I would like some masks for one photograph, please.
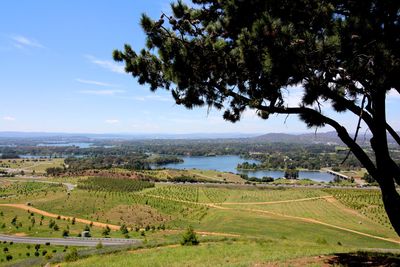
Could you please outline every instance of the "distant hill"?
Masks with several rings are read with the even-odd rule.
[[[340,139],[335,131],[329,131],[331,132],[315,133],[294,134],[278,133],[270,133],[252,138],[254,140],[266,142],[271,142],[294,143],[316,143],[331,144],[344,145]],[[370,138],[372,137],[370,133],[364,135],[363,133],[358,135],[357,142],[360,144],[365,145],[363,144],[369,145]],[[388,134],[388,142],[394,144],[395,142],[393,138]]]
[[[312,133],[297,134],[275,133],[270,133],[252,138],[255,140],[266,142],[272,142],[293,143],[321,143],[328,144],[326,143],[335,144],[342,144],[341,140],[337,136],[336,132],[331,132],[319,133],[317,132],[316,134]]]
[[[254,137],[260,135],[253,133],[185,133],[180,134],[160,133],[108,133],[103,134],[87,133],[67,133],[57,132],[59,133],[51,132],[19,132],[5,131],[0,133],[0,138],[9,138],[32,139],[64,140],[65,139],[71,140],[90,141],[90,139],[120,139],[124,140],[163,139],[230,139],[249,138]]]
[[[269,142],[273,143],[282,142],[280,143],[316,144],[320,143],[322,144],[345,145],[338,137],[336,132],[332,131],[330,132],[304,133],[302,134],[275,133],[270,133],[262,135],[247,133],[197,133],[179,134],[157,133],[152,134],[140,133],[133,134],[125,133],[95,134],[91,133],[63,133],[41,132],[0,132],[0,140],[4,141],[17,139],[20,140],[28,140],[43,141],[90,142],[94,140],[164,140],[225,140],[239,140],[242,142],[250,141],[251,142]],[[361,144],[369,145],[369,141],[372,135],[368,134],[360,133],[357,141]],[[389,134],[388,137],[389,143],[395,144],[394,140]]]

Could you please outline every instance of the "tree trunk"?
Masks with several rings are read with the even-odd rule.
[[[386,212],[393,227],[397,234],[400,236],[400,196],[398,192],[396,191],[395,184],[392,182],[385,182],[385,184],[381,184],[382,199]]]

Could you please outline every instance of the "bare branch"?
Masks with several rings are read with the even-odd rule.
[[[361,108],[357,125],[356,131],[354,137],[354,142],[356,142],[360,128],[362,118],[363,110],[364,112],[364,107],[366,99],[366,95],[364,95],[362,101]],[[351,150],[349,150],[349,151],[344,159],[341,163],[342,164],[344,164],[350,155],[351,154]]]

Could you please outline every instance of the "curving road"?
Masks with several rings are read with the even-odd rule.
[[[51,184],[61,184],[66,187],[68,192],[72,191],[73,189],[77,187],[77,186],[78,185],[65,182],[56,182],[44,180],[41,180],[40,177],[34,176],[16,176],[17,178],[21,178],[19,179],[7,179],[7,181],[13,182],[17,181],[22,182],[35,182]]]
[[[50,238],[28,237],[24,237],[0,234],[0,241],[4,241],[17,243],[30,244],[44,244],[49,243],[52,245],[82,246],[95,247],[100,241],[104,246],[123,245],[139,245],[143,242],[139,239],[131,239],[109,238],[81,238],[77,237],[57,238]]]

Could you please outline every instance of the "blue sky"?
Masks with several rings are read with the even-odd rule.
[[[129,43],[136,49],[142,48],[145,41],[139,24],[140,14],[145,13],[157,19],[162,11],[168,11],[169,0],[153,0],[149,1],[125,0],[110,1],[106,0],[87,1],[69,0],[2,0],[0,4],[0,131],[32,131],[94,133],[217,133],[235,132],[240,133],[295,132],[311,131],[293,115],[284,123],[285,116],[274,116],[266,122],[256,117],[254,111],[246,111],[242,120],[235,124],[223,121],[220,112],[203,109],[188,110],[176,105],[167,91],[160,90],[155,93],[150,92],[146,86],[141,86],[131,77],[123,72],[123,67],[113,62],[111,56],[112,51],[117,48],[122,48],[124,43]],[[400,123],[396,116],[400,111],[400,96],[393,93],[388,102],[388,119],[398,131]],[[345,126],[355,127],[356,119],[349,114],[340,115],[340,120]],[[297,102],[301,91],[295,89],[291,94],[291,102]],[[326,128],[321,131],[332,130]]]

